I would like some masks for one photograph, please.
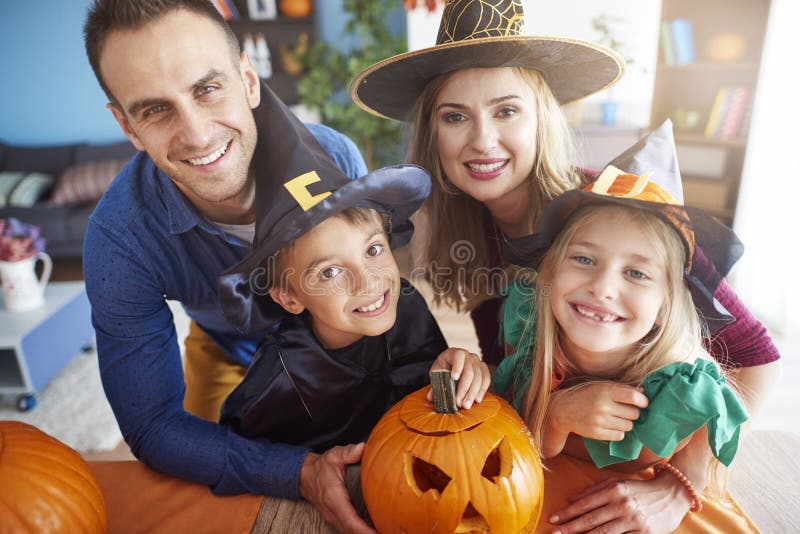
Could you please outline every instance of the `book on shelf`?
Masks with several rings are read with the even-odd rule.
[[[747,110],[749,98],[749,92],[747,88],[741,87],[737,87],[729,90],[728,103],[724,117],[719,132],[719,137],[723,139],[733,139],[738,137],[742,131],[743,120]]]
[[[660,34],[662,57],[664,64],[669,65],[675,64],[674,49],[673,50],[670,22],[665,20],[661,24],[661,36]]]
[[[227,20],[235,20],[239,18],[239,13],[233,1],[234,0],[211,0],[213,4],[223,17]]]
[[[722,124],[723,118],[726,112],[729,89],[724,87],[717,90],[709,115],[704,132],[705,137],[717,137],[719,133]]]
[[[674,19],[669,23],[671,30],[670,34],[675,65],[683,65],[693,63],[695,59],[695,53],[693,29],[691,20],[687,19]]]
[[[740,136],[747,116],[750,91],[744,87],[723,87],[718,90],[711,109],[704,133],[706,137],[716,137],[722,139],[734,139]]]

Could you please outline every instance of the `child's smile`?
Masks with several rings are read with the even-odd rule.
[[[391,301],[391,297],[388,290],[376,300],[364,306],[355,309],[353,312],[363,316],[372,317],[385,313]]]
[[[650,332],[658,319],[666,290],[666,270],[664,260],[642,231],[633,225],[624,213],[609,211],[584,225],[575,233],[567,248],[567,255],[555,269],[551,286],[551,307],[563,333],[568,357],[582,373],[598,376],[613,376],[623,365],[633,346]]]
[[[590,306],[578,303],[573,303],[572,307],[578,315],[589,320],[589,325],[596,322],[605,323],[610,323],[624,320],[624,318],[603,309]]]

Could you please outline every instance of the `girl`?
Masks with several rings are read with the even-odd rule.
[[[690,272],[696,244],[716,243],[711,261],[724,273],[742,250],[730,230],[700,212],[680,207],[672,192],[680,192],[679,177],[661,169],[651,178],[624,173],[610,165],[593,185],[557,197],[543,213],[544,231],[533,239],[516,243],[516,259],[538,270],[535,301],[538,312],[532,367],[519,370],[530,377],[522,408],[536,442],[550,470],[546,474],[544,516],[566,533],[587,527],[581,519],[573,520],[569,499],[598,483],[612,489],[604,499],[596,495],[593,503],[604,531],[621,532],[643,529],[643,525],[623,514],[630,488],[657,484],[656,480],[676,480],[683,488],[671,498],[683,507],[683,514],[670,513],[658,499],[637,503],[649,529],[657,531],[708,532],[708,522],[721,532],[750,532],[758,530],[729,498],[720,499],[720,483],[712,484],[713,492],[701,495],[707,473],[684,474],[681,468],[687,452],[707,441],[716,459],[728,466],[736,452],[740,426],[747,418],[744,408],[702,345],[701,325],[692,297],[693,291],[701,300],[705,283],[685,274]],[[589,389],[595,400],[592,416],[574,426],[559,402],[563,394]],[[652,148],[663,151],[663,129],[652,134],[643,150],[636,154],[639,168],[645,165]],[[538,530],[549,533],[554,527],[545,521]],[[611,477],[622,480],[604,482]]]
[[[355,78],[350,91],[356,103],[368,112],[410,122],[409,161],[429,169],[433,178],[432,191],[422,210],[424,217],[418,226],[415,248],[424,250],[418,261],[439,300],[471,313],[485,360],[496,364],[521,344],[525,313],[516,306],[529,301],[524,282],[502,283],[514,278],[513,268],[501,260],[500,247],[505,240],[528,234],[538,225],[544,206],[558,195],[590,181],[597,175],[576,167],[569,130],[559,106],[612,85],[624,72],[624,62],[616,53],[594,44],[556,37],[525,36],[522,6],[518,0],[494,0],[494,17],[484,17],[483,3],[469,0],[447,0],[435,46],[391,57],[370,67]],[[707,281],[714,297],[734,320],[710,325],[715,336],[711,351],[715,358],[728,360],[745,393],[750,412],[755,415],[779,372],[779,354],[765,330],[698,250],[691,275]],[[588,388],[564,396],[574,423],[580,424],[605,402]],[[697,448],[697,465],[704,466],[707,451]],[[679,487],[660,486],[662,496],[669,496]],[[498,370],[507,385],[511,375],[507,366]],[[620,386],[628,397],[636,397],[634,388]],[[597,519],[591,510],[584,517],[589,523]],[[681,513],[672,500],[664,505]],[[591,495],[576,504],[591,502]]]

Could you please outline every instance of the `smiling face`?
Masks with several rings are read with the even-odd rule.
[[[551,282],[550,306],[561,329],[567,358],[583,374],[601,377],[613,377],[626,364],[637,343],[649,333],[659,319],[667,291],[667,270],[664,249],[655,244],[652,237],[641,230],[633,219],[623,210],[606,207],[598,210],[582,223],[567,244],[565,257],[554,266]]]
[[[354,222],[342,215],[330,217],[296,240],[294,245],[281,250],[277,263],[280,281],[269,290],[272,298],[291,313],[309,312],[313,331],[323,347],[330,349],[341,348],[354,343],[362,337],[381,335],[395,324],[400,285],[399,271],[389,246],[388,238],[377,212],[372,212],[368,221]]]
[[[463,192],[484,203],[494,212],[510,201],[528,198],[524,188],[530,187],[530,178],[535,159],[537,120],[537,101],[532,87],[517,70],[510,68],[477,68],[456,71],[444,82],[435,104],[438,150],[442,167],[449,180]]]
[[[243,54],[242,61],[236,61],[222,29],[205,16],[178,8],[140,28],[129,30],[115,30],[108,35],[100,53],[100,68],[105,82],[117,102],[107,105],[125,133],[137,149],[146,151],[160,169],[167,174],[190,201],[205,215],[213,220],[234,223],[249,222],[254,189],[249,170],[257,136],[252,110],[260,101],[259,81],[247,56]]]

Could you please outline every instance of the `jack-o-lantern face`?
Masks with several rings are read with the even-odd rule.
[[[540,460],[527,427],[508,403],[489,393],[470,409],[451,414],[437,414],[426,397],[427,387],[405,397],[381,419],[371,433],[362,458],[361,477],[363,495],[371,518],[380,533],[438,533],[471,532],[515,533],[533,530],[538,522],[543,498],[543,474]]]

